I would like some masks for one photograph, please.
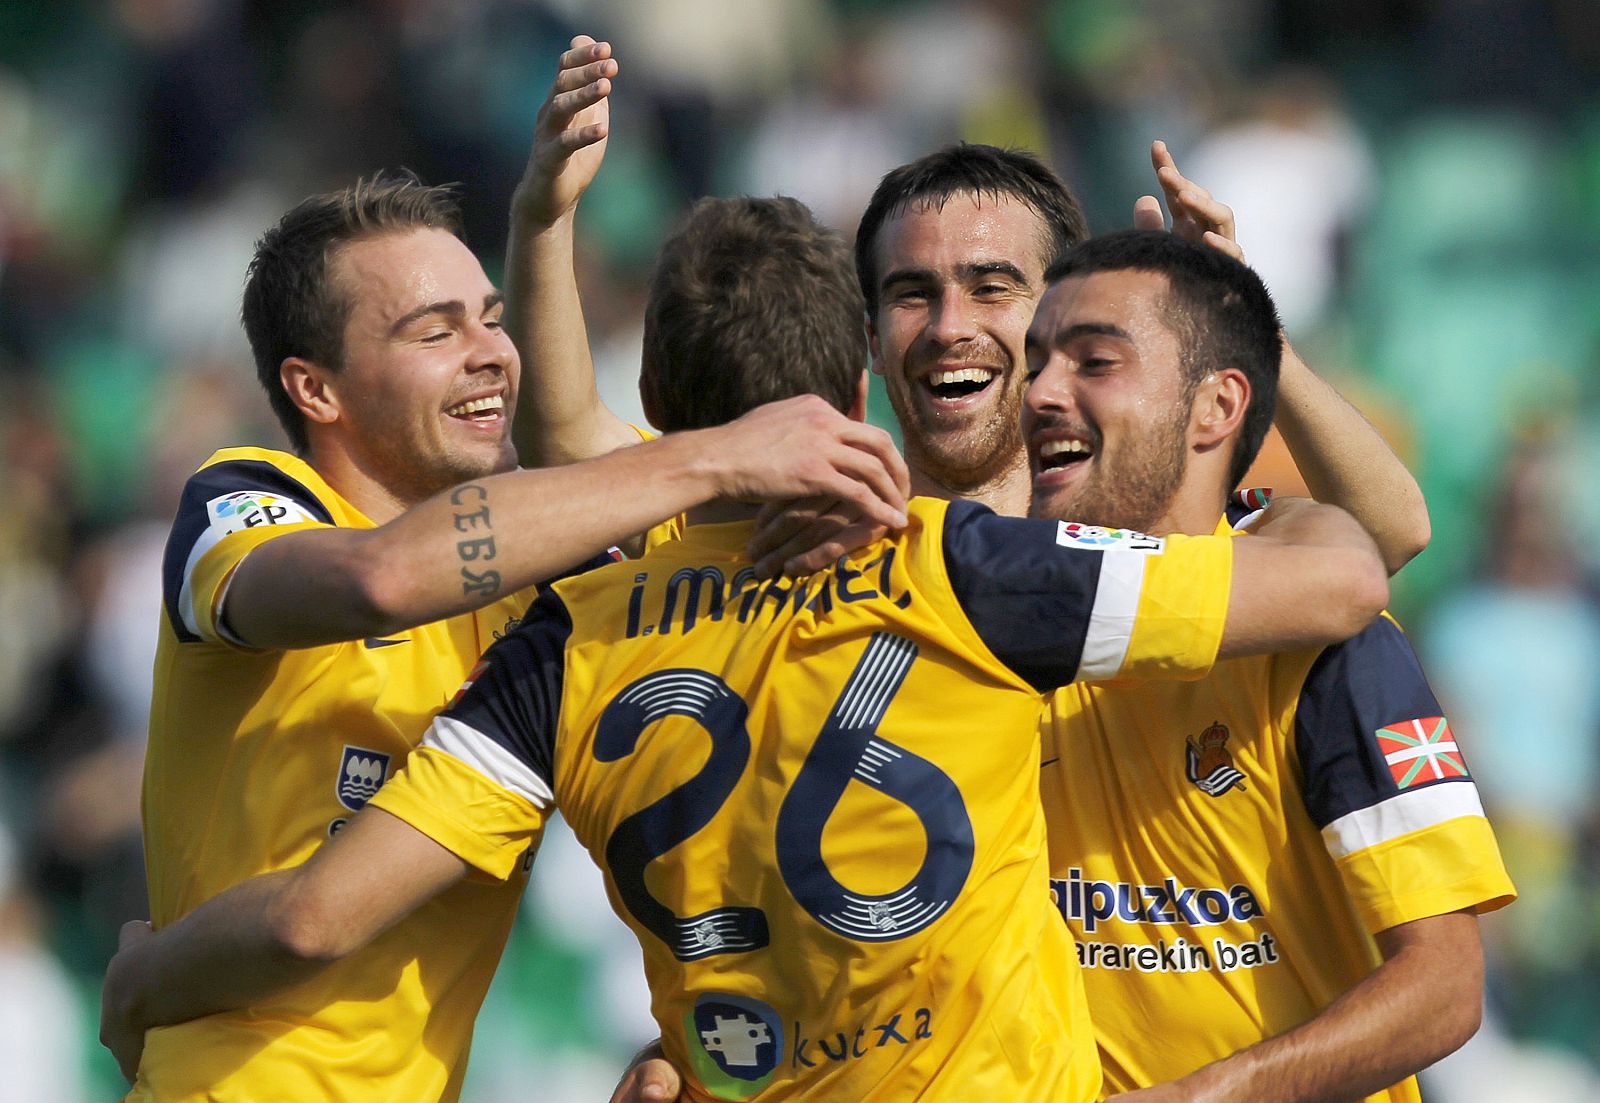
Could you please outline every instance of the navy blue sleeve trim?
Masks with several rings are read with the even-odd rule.
[[[1102,560],[1101,552],[1064,547],[1057,542],[1058,524],[1053,521],[1000,517],[976,503],[953,502],[947,510],[942,542],[948,574],[958,600],[977,633],[998,659],[1040,692],[1048,692],[1075,679],[1096,594]]]
[[[235,460],[212,465],[191,476],[185,486],[163,557],[162,577],[164,606],[171,626],[180,642],[199,642],[200,638],[184,625],[178,606],[185,566],[196,542],[209,526],[207,503],[218,497],[235,492],[263,491],[290,498],[318,520],[333,525],[333,517],[326,507],[305,485],[269,463],[257,460]]]
[[[1400,793],[1400,786],[1377,739],[1383,727],[1443,715],[1405,633],[1387,618],[1380,618],[1356,637],[1326,649],[1312,666],[1301,689],[1295,720],[1297,753],[1302,770],[1304,800],[1314,822],[1321,828],[1353,811],[1377,804]],[[1409,788],[1471,780],[1464,776],[1414,782]]]
[[[618,548],[611,548],[592,557],[572,567],[539,582],[538,589],[542,592],[560,581],[582,575],[599,568],[621,561],[625,558]]]
[[[534,602],[521,625],[485,652],[487,668],[443,715],[456,719],[504,748],[554,788],[554,747],[564,681],[565,648],[573,627],[565,605],[554,591],[546,591]]]

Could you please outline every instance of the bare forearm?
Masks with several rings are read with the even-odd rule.
[[[122,1020],[147,1028],[174,1024],[259,1001],[314,974],[323,964],[292,953],[272,935],[280,895],[295,871],[287,870],[254,878],[212,899],[188,916],[116,958],[107,976],[108,1010]]]
[[[513,206],[507,252],[505,324],[521,356],[524,368],[515,431],[519,454],[532,466],[563,464],[596,456],[639,440],[631,428],[607,408],[599,397],[574,268],[574,210],[570,210],[552,224],[540,224]]]
[[[1256,528],[1257,535],[1234,542],[1234,573],[1226,626],[1220,655],[1226,657],[1329,644],[1352,636],[1379,614],[1389,598],[1386,576],[1370,535],[1344,511],[1305,500],[1275,500]]]
[[[242,640],[256,647],[306,647],[398,631],[474,609],[564,570],[717,494],[720,489],[708,431],[674,435],[571,466],[504,473],[454,487],[410,509],[395,520],[373,530],[319,530],[272,540],[246,557],[227,599],[228,625]]]
[[[1248,1099],[1258,1103],[1344,1103],[1365,1098],[1414,1074],[1461,1046],[1478,1028],[1482,991],[1482,963],[1475,916],[1455,913],[1408,924],[1415,931],[1379,968],[1306,1023],[1206,1067],[1168,1086],[1173,1091],[1160,1097],[1203,1103]]]
[[[1340,506],[1357,518],[1373,536],[1388,571],[1393,573],[1426,547],[1432,533],[1426,504],[1418,483],[1374,426],[1330,385],[1311,371],[1285,338],[1275,422],[1315,499]]]

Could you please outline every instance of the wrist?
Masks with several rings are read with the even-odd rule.
[[[526,234],[536,236],[547,235],[553,231],[571,235],[574,226],[576,210],[575,204],[558,213],[553,214],[541,209],[543,200],[535,191],[519,185],[513,194],[510,209],[510,222],[514,234]]]

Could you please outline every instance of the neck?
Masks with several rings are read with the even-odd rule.
[[[304,455],[305,459],[342,498],[375,524],[381,525],[398,516],[421,499],[406,494],[382,480],[363,459],[343,448],[330,446],[313,440]]]
[[[1149,534],[1157,536],[1180,535],[1210,535],[1215,531],[1218,521],[1225,513],[1228,497],[1226,492],[1219,492],[1216,485],[1207,485],[1208,481],[1185,479],[1160,517],[1150,526]]]
[[[1032,478],[1025,456],[1019,457],[1019,462],[1009,466],[987,480],[971,486],[953,487],[939,481],[918,466],[908,457],[912,494],[950,500],[961,500],[975,502],[986,506],[999,515],[1020,517],[1028,514],[1031,497]]]

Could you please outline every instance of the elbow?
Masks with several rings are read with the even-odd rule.
[[[1332,618],[1329,630],[1336,639],[1343,640],[1358,634],[1381,614],[1388,604],[1390,597],[1389,574],[1379,557],[1366,552],[1349,552],[1340,568],[1340,576],[1345,582],[1343,602],[1330,602],[1328,608]]]
[[[267,909],[266,934],[273,955],[294,969],[317,968],[333,964],[359,949],[365,944],[355,933],[352,924],[340,922],[328,911],[303,898],[304,894],[284,893]]]
[[[1386,571],[1392,576],[1423,552],[1431,542],[1431,519],[1425,506],[1419,502],[1418,508],[1393,535],[1391,545],[1384,552]]]
[[[373,539],[356,553],[351,564],[349,594],[351,623],[364,635],[380,636],[414,627],[418,621],[414,615],[409,615],[415,602],[408,574],[382,544]]]

